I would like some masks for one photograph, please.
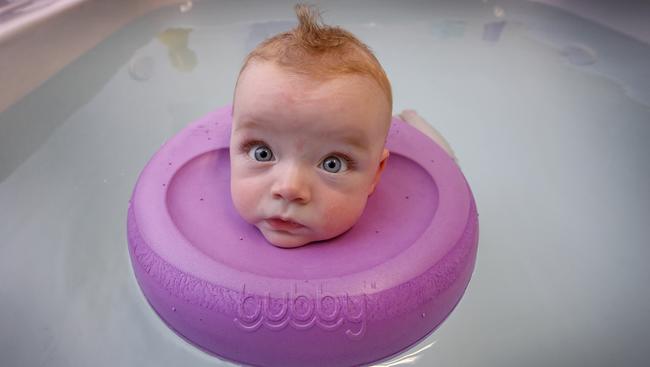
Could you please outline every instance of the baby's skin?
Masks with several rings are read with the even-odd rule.
[[[384,93],[373,79],[360,75],[346,75],[324,80],[319,80],[289,72],[271,62],[260,61],[249,64],[238,79],[233,106],[233,126],[230,140],[231,192],[234,206],[244,220],[257,227],[268,242],[279,247],[291,248],[335,237],[350,229],[362,214],[368,198],[374,190],[387,163],[389,152],[384,146],[391,118],[390,106]],[[444,139],[414,111],[406,110],[399,117],[421,130],[439,144],[453,157],[453,153]]]

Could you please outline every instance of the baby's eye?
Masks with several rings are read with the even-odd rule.
[[[347,170],[348,168],[347,160],[343,158],[343,160],[336,156],[328,156],[323,162],[323,168],[328,172],[333,173],[337,173],[342,170]]]
[[[272,160],[273,154],[270,148],[265,145],[261,144],[256,144],[249,148],[248,153],[251,158],[255,160],[264,162]]]

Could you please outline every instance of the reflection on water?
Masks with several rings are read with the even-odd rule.
[[[413,352],[403,355],[380,364],[373,365],[372,367],[391,367],[405,365],[414,365],[423,355],[422,353],[426,350],[430,348],[435,344],[436,344],[437,340],[435,340],[430,343],[424,345]]]
[[[168,28],[157,36],[157,39],[166,46],[167,46],[169,59],[173,67],[179,71],[188,72],[192,71],[197,66],[197,56],[195,52],[188,47],[189,35],[193,30],[190,28]]]
[[[492,22],[485,25],[483,35],[483,40],[489,42],[498,42],[499,39],[506,24],[506,21],[500,21],[496,22]]]
[[[185,13],[189,11],[193,8],[193,2],[191,1],[187,1],[179,6],[180,11],[183,13]]]
[[[573,44],[565,47],[559,53],[566,58],[571,64],[579,66],[583,66],[590,65],[594,64],[597,60],[597,55],[595,51],[587,46],[577,44]]]
[[[155,62],[153,58],[149,56],[143,56],[133,59],[129,65],[129,73],[131,77],[135,80],[140,81],[144,81],[149,80],[152,76],[154,72]]]
[[[441,22],[436,22],[433,24],[432,31],[433,36],[441,40],[457,38],[462,38],[465,34],[466,22],[462,20],[454,20],[448,19]]]
[[[505,9],[499,6],[495,6],[493,9],[493,13],[495,17],[499,18],[503,18],[506,15],[505,10]]]
[[[60,0],[0,0],[0,23],[15,19],[23,15],[32,13],[39,10],[47,7]]]

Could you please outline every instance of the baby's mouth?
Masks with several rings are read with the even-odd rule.
[[[304,226],[296,222],[289,220],[284,220],[278,217],[272,217],[265,220],[266,223],[272,228],[276,230],[285,230],[283,231],[298,229],[304,227]]]

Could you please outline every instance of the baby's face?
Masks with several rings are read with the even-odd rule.
[[[248,222],[256,226],[268,241],[279,247],[297,247],[310,242],[332,238],[351,228],[363,212],[368,197],[375,188],[388,156],[384,144],[391,117],[391,111],[385,96],[375,82],[367,77],[354,75],[319,81],[290,73],[270,62],[255,62],[248,65],[240,77],[235,93],[233,123],[230,142],[231,186],[232,200],[239,214]]]

